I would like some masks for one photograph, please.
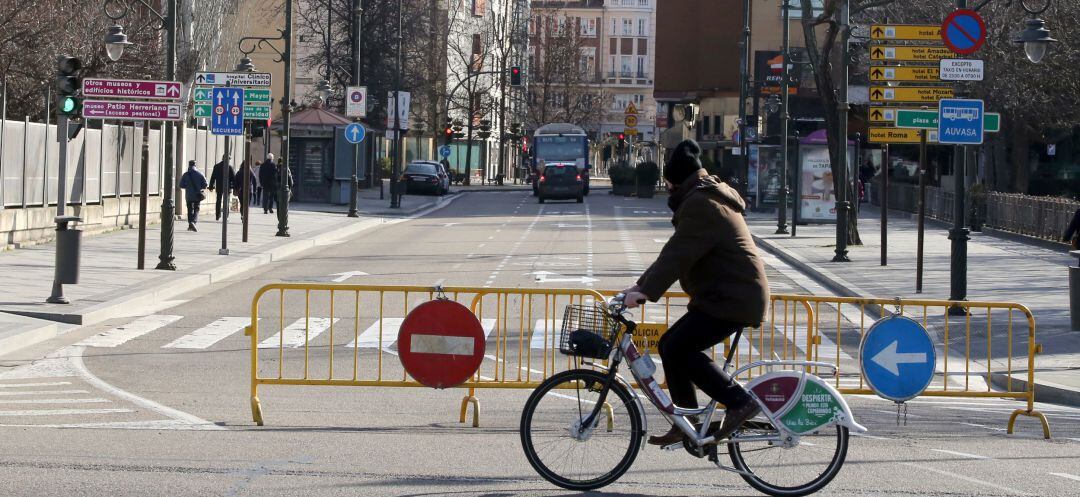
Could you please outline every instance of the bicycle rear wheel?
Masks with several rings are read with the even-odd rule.
[[[639,451],[643,434],[640,410],[627,389],[618,382],[613,383],[605,400],[606,405],[584,433],[579,433],[578,427],[594,411],[607,377],[604,373],[591,370],[570,370],[553,376],[540,385],[529,398],[523,410],[520,428],[520,435],[524,451],[529,462],[540,475],[551,483],[570,490],[583,491],[599,488],[615,481],[631,466]]]
[[[849,438],[849,428],[837,425],[828,425],[815,432],[802,435],[797,445],[786,448],[777,443],[757,442],[728,443],[729,453],[735,468],[746,473],[739,475],[754,488],[769,495],[790,497],[807,495],[818,491],[830,482],[840,470],[846,457]],[[738,435],[774,435],[778,432],[768,423],[750,423]]]

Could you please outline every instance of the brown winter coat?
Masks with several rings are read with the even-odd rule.
[[[663,248],[657,259],[637,282],[642,292],[653,302],[658,301],[677,279],[690,298],[689,309],[702,311],[720,320],[755,327],[761,325],[769,300],[768,283],[762,262],[742,214],[746,205],[734,189],[701,171],[686,180],[673,195],[675,232]]]

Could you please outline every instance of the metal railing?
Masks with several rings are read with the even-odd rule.
[[[403,318],[418,305],[441,296],[468,306],[481,322],[487,346],[478,372],[458,387],[469,389],[461,403],[459,422],[466,422],[469,406],[473,406],[473,426],[479,426],[478,388],[534,388],[554,374],[581,366],[577,358],[559,354],[558,340],[565,306],[600,302],[617,292],[582,289],[540,289],[357,285],[318,283],[278,283],[262,287],[253,297],[250,324],[244,332],[251,338],[251,405],[254,422],[262,426],[264,418],[258,392],[261,385],[289,385],[419,387],[397,360],[396,340]],[[844,394],[873,394],[863,379],[856,350],[872,321],[870,314],[900,313],[921,321],[936,336],[942,358],[934,381],[924,396],[1009,398],[1027,401],[1026,409],[1016,409],[1008,423],[1010,434],[1017,415],[1040,418],[1047,438],[1050,431],[1044,415],[1034,410],[1035,355],[1041,350],[1035,340],[1034,318],[1028,308],[1012,303],[871,299],[793,295],[773,295],[762,327],[745,330],[733,360],[736,367],[756,361],[799,359],[835,363],[839,372],[830,380]],[[641,325],[635,339],[643,351],[655,351],[660,336],[685,313],[686,293],[670,292],[659,302],[636,308],[631,317]],[[765,365],[742,372],[740,380],[747,381],[768,371]],[[725,342],[710,351],[717,361],[729,351],[730,343]],[[969,311],[959,322],[946,309],[957,306]],[[1014,319],[1027,324],[1026,333],[1014,333]],[[1023,387],[1012,376],[1027,375]],[[991,384],[1002,385],[998,391]]]

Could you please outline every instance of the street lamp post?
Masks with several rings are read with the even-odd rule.
[[[107,56],[113,61],[119,60],[125,48],[131,44],[118,21],[126,17],[132,10],[131,2],[136,2],[160,22],[159,28],[166,32],[166,80],[173,81],[176,77],[177,58],[176,39],[177,17],[177,0],[165,0],[165,12],[160,12],[150,3],[145,0],[104,0],[103,9],[107,17],[117,23],[109,29],[104,39]],[[159,262],[155,269],[168,270],[175,270],[174,257],[174,235],[175,203],[174,198],[175,182],[176,152],[173,142],[175,123],[170,122],[165,124],[165,151],[164,190],[162,195],[160,245]]]
[[[748,118],[746,110],[746,100],[748,96],[749,74],[749,58],[751,31],[750,19],[750,11],[751,7],[750,0],[744,0],[743,9],[743,30],[739,44],[740,54],[740,84],[739,109],[739,143],[735,144],[739,147],[741,172],[747,176],[743,177],[743,195],[747,195],[749,166],[747,131]]]
[[[360,84],[360,47],[361,25],[363,9],[361,0],[353,0],[353,20],[351,34],[351,59],[352,65],[351,84],[355,86]],[[360,145],[354,146],[353,169],[350,182],[350,193],[348,217],[359,217],[357,204],[358,188],[358,169]],[[364,101],[364,106],[368,103]]]
[[[851,205],[848,199],[848,138],[848,73],[850,62],[850,49],[849,45],[850,33],[850,0],[845,0],[841,8],[841,31],[840,35],[841,53],[840,77],[841,81],[838,106],[838,126],[837,135],[834,139],[838,147],[836,156],[838,162],[835,193],[836,197],[836,247],[832,262],[849,262],[847,246],[848,242],[848,217],[851,213]]]
[[[783,42],[782,54],[783,64],[782,68],[781,99],[780,105],[781,111],[781,180],[778,211],[777,228],[774,234],[787,234],[787,205],[789,193],[788,188],[788,153],[790,70],[790,9],[789,0],[784,0],[782,19],[782,36]]]

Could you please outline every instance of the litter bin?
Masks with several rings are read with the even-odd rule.
[[[56,267],[55,279],[58,284],[77,284],[79,275],[81,240],[82,231],[74,228],[69,228],[69,225],[82,220],[77,216],[63,216],[56,218],[57,233],[55,259]]]

